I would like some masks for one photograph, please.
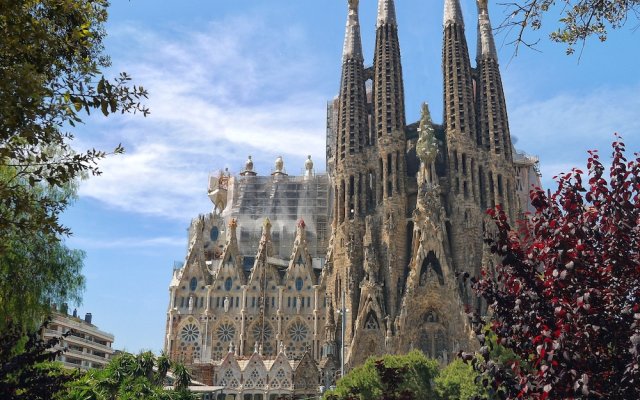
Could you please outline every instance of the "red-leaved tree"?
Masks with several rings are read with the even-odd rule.
[[[588,153],[588,185],[583,185],[582,172],[576,169],[557,178],[558,190],[548,195],[538,187],[530,193],[536,212],[520,223],[518,232],[513,230],[503,212],[498,209],[490,212],[497,226],[497,235],[487,240],[502,260],[493,273],[485,272],[473,287],[487,302],[490,308],[489,325],[477,320],[476,331],[483,347],[473,361],[475,367],[484,374],[485,384],[492,386],[497,398],[554,399],[640,399],[640,156],[636,153],[630,162],[625,157],[625,147],[619,137],[613,144],[613,157],[607,180],[605,169],[596,150]],[[516,354],[508,361],[498,360],[493,349],[497,343]],[[487,340],[487,329],[495,333],[496,340]]]

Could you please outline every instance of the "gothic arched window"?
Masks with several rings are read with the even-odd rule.
[[[190,281],[190,289],[191,291],[195,291],[197,287],[197,280],[194,276]]]
[[[378,330],[379,328],[379,324],[375,314],[373,311],[370,311],[367,316],[367,318],[365,324],[365,329],[368,330]]]
[[[444,285],[444,279],[442,269],[439,261],[434,252],[430,251],[423,261],[420,272],[419,285],[424,286],[427,284],[429,276],[433,274],[437,277],[438,282],[440,285]]]

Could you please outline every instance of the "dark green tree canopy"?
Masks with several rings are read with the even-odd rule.
[[[82,122],[81,115],[98,109],[105,115],[116,112],[140,112],[146,115],[149,110],[138,101],[148,94],[142,87],[130,86],[130,78],[124,73],[112,81],[105,79],[101,72],[110,65],[109,58],[103,53],[104,25],[107,19],[108,0],[0,0],[0,173],[0,238],[4,238],[7,229],[16,228],[26,232],[38,231],[48,234],[66,234],[69,230],[59,224],[57,216],[66,204],[32,189],[39,185],[61,187],[87,173],[99,174],[96,161],[106,156],[107,152],[94,149],[81,153],[74,152],[71,147],[73,136],[70,129]],[[122,152],[122,147],[118,145],[113,152]]]
[[[471,367],[458,360],[441,369],[437,361],[426,357],[422,352],[416,350],[404,355],[387,355],[380,358],[374,357],[369,358],[362,366],[355,368],[338,381],[336,388],[326,393],[324,400],[420,400],[424,399],[445,400],[469,400],[484,394],[483,388],[476,382],[478,375]]]
[[[92,149],[79,153],[72,148],[74,127],[94,110],[106,115],[118,112],[148,114],[148,109],[139,102],[148,95],[142,87],[131,86],[129,77],[123,73],[113,80],[106,79],[102,72],[111,65],[103,47],[108,0],[0,0],[0,330],[8,318],[27,331],[36,327],[51,302],[79,301],[84,282],[81,272],[83,253],[69,249],[61,242],[70,230],[59,222],[59,216],[74,199],[78,180],[90,174],[100,174],[97,162],[110,153],[120,153],[124,150],[118,145],[110,152]]]

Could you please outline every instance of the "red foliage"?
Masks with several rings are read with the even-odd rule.
[[[503,398],[550,399],[594,398],[617,399],[640,399],[640,155],[630,162],[625,159],[625,145],[619,140],[613,143],[613,157],[608,183],[603,174],[605,170],[596,151],[589,152],[587,188],[582,185],[582,172],[576,169],[557,178],[558,190],[549,196],[538,187],[531,192],[531,200],[537,212],[519,224],[519,235],[512,230],[503,212],[498,209],[489,211],[498,227],[498,236],[488,240],[494,253],[502,257],[502,264],[497,266],[495,274],[484,273],[474,284],[474,289],[489,303],[491,323],[487,326],[497,335],[497,343],[511,350],[523,361],[502,362],[492,359],[489,341],[484,340],[485,324],[477,324],[477,332],[483,346],[474,363]]]

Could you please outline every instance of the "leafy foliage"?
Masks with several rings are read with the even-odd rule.
[[[96,162],[108,153],[94,148],[82,153],[75,153],[70,146],[74,135],[66,130],[82,122],[81,114],[97,110],[106,115],[117,112],[140,112],[146,115],[149,110],[138,102],[148,94],[142,87],[130,86],[130,77],[123,73],[111,82],[102,75],[101,71],[110,65],[109,58],[103,54],[104,25],[107,19],[108,0],[0,0],[0,200],[0,249],[5,243],[6,232],[13,229],[26,233],[40,232],[52,240],[56,235],[69,233],[69,229],[59,224],[58,215],[66,205],[49,192],[36,189],[44,187],[60,188],[87,173],[100,174]],[[124,150],[118,145],[113,152],[120,153]]]
[[[38,338],[37,334],[33,332],[25,336],[22,327],[9,324],[0,337],[0,398],[8,400],[18,399],[49,400],[56,393],[62,390],[66,383],[76,378],[75,373],[67,371],[57,364],[52,362],[60,351],[53,350],[61,338],[52,338],[46,342]]]
[[[369,400],[378,399],[382,400],[393,399],[418,399],[433,398],[434,390],[431,382],[437,374],[438,366],[437,361],[428,358],[422,353],[418,351],[413,351],[405,355],[387,355],[381,358],[370,357],[362,366],[355,368],[338,381],[336,389],[326,393],[324,398],[328,400],[350,400],[365,399]]]
[[[72,149],[73,135],[69,130],[83,121],[82,117],[97,109],[103,114],[137,112],[147,115],[148,109],[138,101],[148,95],[142,87],[130,86],[130,78],[124,73],[112,81],[107,79],[100,72],[111,65],[109,59],[103,52],[104,26],[107,19],[108,0],[0,0],[0,330],[8,317],[27,331],[35,328],[51,302],[79,301],[84,282],[80,272],[84,253],[68,249],[61,241],[70,230],[61,224],[58,217],[74,199],[76,181],[89,174],[100,174],[97,163],[107,152],[94,149],[79,154]],[[112,153],[120,153],[124,150],[119,144]]]
[[[584,42],[588,38],[594,35],[604,42],[607,38],[608,30],[621,28],[631,18],[638,19],[640,8],[640,0],[525,0],[506,3],[509,14],[499,28],[515,28],[517,36],[514,41],[516,45],[523,44],[530,47],[535,45],[537,41],[531,42],[524,38],[526,29],[539,30],[542,26],[543,17],[553,11],[558,11],[560,27],[551,33],[549,38],[553,41],[567,44],[567,54],[571,54],[575,51],[574,46],[579,42]]]
[[[121,354],[116,357],[102,370],[90,370],[79,379],[69,383],[65,392],[59,394],[57,398],[61,400],[166,400],[190,400],[195,397],[187,390],[191,381],[187,371],[188,380],[182,382],[184,386],[176,386],[175,390],[164,390],[163,385],[167,370],[166,356],[162,355],[157,358],[150,352],[144,352],[135,356],[128,353]],[[173,366],[177,378],[181,370],[186,370],[181,363]],[[153,371],[156,366],[158,371]]]
[[[81,299],[81,292],[84,288],[84,278],[81,273],[84,256],[82,251],[70,249],[56,237],[52,239],[42,232],[26,232],[14,226],[4,229],[0,254],[0,333],[8,320],[15,326],[20,326],[27,332],[34,330],[40,325],[43,316],[49,313],[51,303],[60,304],[70,301],[78,304]],[[36,187],[30,189],[34,198],[47,198],[67,205],[75,196],[76,185],[68,184],[64,188]],[[0,166],[0,177],[3,170]],[[0,205],[0,212],[4,209]]]
[[[491,353],[492,344],[484,334],[481,323],[477,325],[477,332],[483,346],[479,357],[474,360],[476,368],[486,376],[496,394],[503,398],[552,399],[585,398],[628,399],[640,398],[640,241],[640,157],[637,153],[630,162],[625,157],[625,145],[615,140],[608,182],[605,178],[605,168],[596,151],[592,151],[588,160],[589,176],[587,188],[582,183],[582,172],[576,169],[559,177],[557,192],[548,195],[538,188],[530,193],[536,212],[520,224],[520,235],[513,231],[501,209],[492,213],[498,229],[497,237],[490,240],[492,251],[503,258],[494,275],[486,274],[474,284],[476,291],[486,299],[492,311],[490,329],[497,336],[497,343],[512,351],[518,358],[509,360],[497,360]]]
[[[478,382],[478,376],[471,366],[465,363],[461,359],[456,359],[446,367],[439,372],[438,376],[434,380],[437,399],[444,400],[470,400],[475,398],[484,394],[484,387]]]

